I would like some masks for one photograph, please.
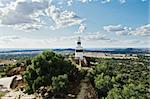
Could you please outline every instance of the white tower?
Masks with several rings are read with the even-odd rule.
[[[83,60],[83,47],[81,45],[81,40],[79,36],[77,43],[77,46],[75,50],[75,59],[82,60]]]

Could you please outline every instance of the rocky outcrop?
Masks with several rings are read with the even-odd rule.
[[[11,76],[13,77],[5,77],[0,79],[0,86],[2,86],[0,89],[4,88],[3,87],[8,89],[9,91],[11,89],[10,86],[13,80],[14,78],[15,80],[15,76]]]
[[[23,80],[21,75],[14,75],[16,76],[9,77],[5,77],[0,79],[0,92],[7,94],[6,95],[0,98],[3,99],[36,99],[36,97],[37,96],[33,95],[24,94],[23,91],[17,89],[16,91],[16,88],[17,88],[23,85]],[[15,90],[13,90],[11,89],[15,89]]]
[[[14,79],[12,81],[10,85],[10,88],[13,89],[14,89],[23,85],[23,79],[21,75],[16,75]]]
[[[1,98],[2,99],[37,99],[35,95],[31,95],[25,94],[21,91],[10,91],[10,92],[6,94],[6,95]]]
[[[1,88],[0,86],[0,91],[4,88],[8,90],[14,89],[14,88],[18,87],[19,84],[23,83],[23,80],[21,75],[14,75],[16,76],[9,77],[5,77],[0,79],[0,84]]]
[[[25,72],[25,66],[19,66],[21,67],[17,67],[10,70],[7,74],[7,76],[12,76],[21,74],[24,70]]]

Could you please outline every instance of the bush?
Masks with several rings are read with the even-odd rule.
[[[59,75],[56,77],[52,77],[52,86],[53,92],[58,93],[59,92],[63,92],[63,93],[67,91],[68,85],[68,77],[65,73],[64,75]]]
[[[150,73],[150,69],[148,64],[150,64],[149,57],[141,56],[143,57],[139,57],[139,59],[132,59],[128,60],[118,59],[100,59],[98,60],[99,64],[93,68],[93,70],[90,75],[92,82],[96,88],[99,94],[99,98],[103,98],[102,97],[109,99],[130,99],[128,98],[137,99],[146,99],[150,98]]]
[[[32,85],[32,88],[34,92],[43,85],[44,81],[44,77],[42,77],[38,76],[36,80],[35,79]]]
[[[27,66],[26,70],[23,75],[23,77],[32,91],[35,92],[36,92],[36,90],[42,86],[51,86],[52,83],[55,92],[63,90],[60,87],[65,88],[67,82],[62,82],[64,81],[68,81],[68,75],[70,75],[71,71],[73,71],[75,68],[75,66],[71,64],[71,62],[66,60],[60,55],[56,54],[52,52],[46,51],[44,51],[44,52],[36,56],[31,60],[32,62],[32,64],[28,66]],[[54,83],[55,81],[56,85]],[[59,76],[60,75],[62,76]],[[60,84],[62,85],[59,85]]]
[[[142,84],[136,85],[132,83],[129,84],[127,84],[123,86],[123,89],[119,88],[114,88],[108,92],[108,94],[107,99],[123,99],[125,98],[130,99],[128,98],[135,99],[148,99],[149,98],[148,93],[149,92],[145,93],[145,89],[143,85]],[[143,94],[144,93],[146,94]]]
[[[33,94],[34,93],[32,87],[28,86],[26,86],[25,89],[24,93]]]
[[[96,89],[97,88],[99,96],[100,95],[107,96],[107,92],[112,88],[112,85],[110,76],[106,75],[105,77],[103,73],[101,73],[101,74],[96,76],[94,81],[95,85]]]

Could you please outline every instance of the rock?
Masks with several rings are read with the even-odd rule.
[[[45,99],[51,99],[53,95],[53,93],[50,93],[46,92],[43,97]]]
[[[8,77],[0,78],[0,85],[8,89],[12,88],[10,86],[15,78],[17,77],[13,76],[12,77]]]
[[[12,91],[8,93],[3,97],[0,99],[36,99],[36,96],[35,95],[31,95],[25,94],[21,91]]]
[[[74,98],[75,98],[75,95],[71,94],[68,94],[69,97]]]
[[[16,75],[12,82],[10,86],[11,89],[14,89],[22,85],[23,85],[23,79],[21,75]]]
[[[12,76],[20,74],[24,71],[25,71],[25,66],[20,65],[22,66],[18,67],[17,67],[10,70],[7,74],[7,76]]]
[[[23,80],[21,75],[14,75],[16,76],[9,77],[5,77],[0,79],[0,83],[1,87],[0,85],[0,91],[7,91],[5,90],[10,91],[12,89],[14,89],[22,84],[23,84]]]

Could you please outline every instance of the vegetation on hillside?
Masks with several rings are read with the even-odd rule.
[[[3,77],[8,76],[12,76],[11,72],[10,71],[14,70],[14,71],[18,70],[14,68],[18,68],[22,66],[25,68],[23,73],[17,72],[22,75],[25,82],[25,85],[24,92],[30,94],[36,93],[41,95],[43,97],[48,99],[52,97],[61,98],[66,98],[66,95],[74,89],[71,88],[74,88],[79,85],[80,80],[83,78],[86,73],[87,75],[87,71],[83,69],[79,70],[66,58],[65,59],[62,55],[49,51],[44,51],[44,52],[34,57],[23,58],[19,59],[16,63],[7,65],[2,67],[0,67],[0,76]],[[112,99],[149,99],[150,97],[150,56],[138,55],[138,58],[134,59],[117,59],[111,58],[113,59],[97,58],[87,58],[87,60],[90,64],[90,68],[94,68],[90,71],[90,79],[98,94],[99,98]],[[75,92],[75,96],[79,93]],[[46,92],[48,95],[45,96]],[[3,97],[3,95],[5,94],[1,93]]]
[[[23,77],[27,84],[25,89],[25,93],[31,94],[36,92],[38,91],[40,87],[44,86],[50,88],[48,89],[51,93],[55,94],[62,93],[64,94],[67,93],[67,89],[68,89],[69,82],[73,81],[78,80],[81,75],[77,68],[69,61],[65,59],[65,58],[58,54],[56,54],[53,52],[48,51],[44,51],[44,52],[38,55],[32,59],[31,64],[27,66],[26,70],[23,75]]]
[[[11,64],[5,64],[4,66],[0,66],[0,78],[3,77],[17,75],[21,73],[13,74],[10,72],[11,70],[14,71],[12,70],[21,66],[25,68],[29,65],[31,64],[31,58],[29,57],[25,57],[27,58],[21,58],[15,62]],[[16,71],[15,69],[14,72]]]
[[[112,99],[130,99],[128,98],[137,99],[146,99],[150,98],[150,62],[149,60],[150,58],[145,56],[139,56],[138,59],[125,60],[113,59],[97,59],[97,61],[99,64],[93,68],[93,70],[91,74],[91,80],[93,83],[98,93],[99,97],[100,98],[105,97],[103,98]]]

